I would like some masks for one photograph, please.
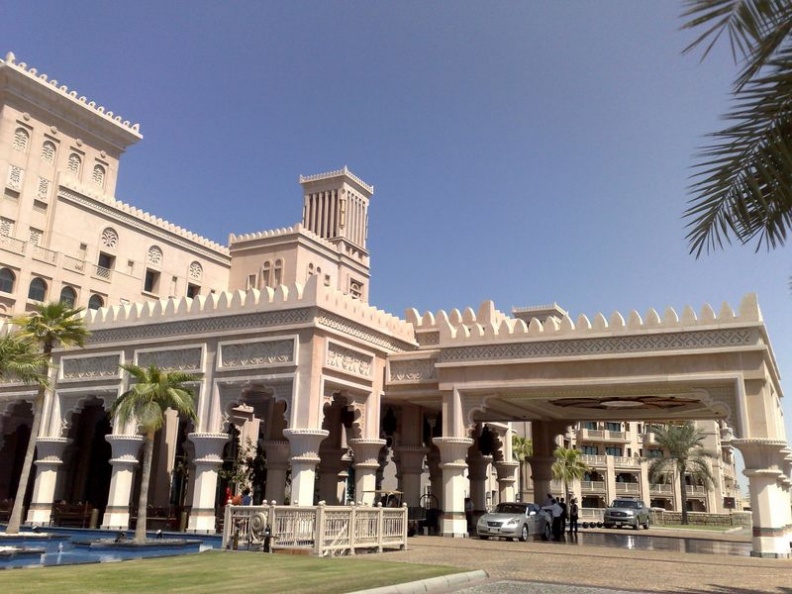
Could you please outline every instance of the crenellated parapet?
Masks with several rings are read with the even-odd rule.
[[[121,326],[171,322],[191,319],[311,307],[317,307],[324,311],[338,315],[355,323],[374,328],[404,342],[414,343],[413,327],[397,317],[378,309],[320,282],[317,276],[311,276],[305,284],[297,283],[291,286],[282,285],[276,288],[254,289],[246,291],[222,292],[200,295],[193,299],[185,297],[149,302],[131,303],[87,311],[85,314],[90,330],[97,331]]]
[[[299,178],[299,183],[302,184],[313,182],[321,181],[338,177],[344,176],[353,181],[371,194],[374,194],[374,186],[367,183],[351,172],[345,165],[342,169],[332,171],[318,174],[314,174],[306,176],[300,175]]]
[[[448,312],[441,310],[434,314],[430,312],[420,315],[416,309],[406,310],[405,319],[415,327],[417,333],[438,332],[440,345],[451,346],[458,342],[468,344],[472,341],[515,340],[523,341],[527,339],[545,340],[564,337],[577,338],[645,332],[687,330],[717,326],[749,326],[763,325],[763,320],[755,294],[748,294],[743,299],[736,313],[727,302],[716,312],[709,304],[705,304],[697,314],[691,306],[686,306],[679,315],[672,307],[668,307],[661,316],[655,309],[649,309],[643,317],[634,310],[625,315],[615,311],[609,316],[598,312],[592,319],[581,313],[575,321],[567,314],[562,317],[549,316],[543,321],[533,317],[530,322],[510,317],[496,309],[491,301],[484,302],[476,313],[469,307],[460,312],[457,308]]]
[[[152,226],[159,230],[164,231],[196,245],[225,257],[229,255],[229,248],[192,232],[161,218],[104,194],[97,193],[77,183],[62,176],[58,182],[61,189],[60,197],[79,201],[79,196],[85,196],[118,212],[112,214],[123,213],[138,221]],[[77,194],[64,193],[62,189],[71,190]]]
[[[65,85],[59,84],[57,80],[49,78],[46,74],[38,72],[36,68],[30,67],[24,62],[17,62],[14,53],[9,51],[6,55],[4,60],[0,60],[0,68],[8,68],[18,73],[30,81],[47,89],[56,95],[90,112],[102,120],[122,130],[130,137],[130,144],[142,138],[138,122],[134,124],[93,101],[89,101],[86,97],[79,94],[76,90],[70,89]]]
[[[333,246],[330,242],[320,237],[306,228],[300,222],[291,227],[288,227],[243,234],[237,234],[231,233],[229,236],[229,245],[240,244],[248,242],[254,242],[266,239],[285,237],[296,234],[301,234],[315,241],[325,244],[329,247]]]

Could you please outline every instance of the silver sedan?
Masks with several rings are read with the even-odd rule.
[[[530,538],[540,538],[544,540],[549,540],[551,536],[551,527],[552,521],[550,515],[535,503],[500,503],[490,512],[481,516],[478,520],[476,526],[476,533],[478,537],[485,540],[491,537],[511,538],[526,541]]]

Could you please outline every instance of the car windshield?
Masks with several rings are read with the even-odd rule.
[[[512,504],[506,503],[507,504],[502,503],[497,505],[493,512],[499,514],[523,514],[525,511],[525,506],[511,503]]]
[[[612,507],[621,508],[639,508],[638,502],[634,501],[624,500],[617,500],[613,502]]]

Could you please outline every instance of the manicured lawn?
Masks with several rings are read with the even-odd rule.
[[[448,567],[411,564],[345,557],[332,559],[247,552],[212,551],[200,554],[166,558],[72,566],[8,570],[0,571],[0,592],[47,594],[141,592],[219,593],[246,592],[338,594],[456,573],[460,569]]]

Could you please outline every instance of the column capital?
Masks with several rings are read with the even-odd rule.
[[[192,433],[188,434],[188,438],[195,445],[195,464],[215,464],[219,465],[223,462],[222,458],[223,448],[229,440],[228,434],[224,433],[207,433]]]
[[[482,480],[486,479],[488,466],[493,460],[493,456],[489,456],[479,455],[480,456],[468,457],[467,462],[469,471],[468,475],[470,480]]]
[[[290,445],[287,440],[260,440],[259,443],[266,455],[265,460],[265,465],[268,470],[279,469],[284,470],[288,469],[289,463]]]
[[[788,444],[784,440],[760,438],[748,438],[746,439],[736,439],[732,440],[732,445],[740,451],[743,457],[746,469],[752,469],[781,468],[783,464],[784,450],[788,448]]]
[[[441,467],[450,464],[467,467],[466,459],[468,450],[473,443],[473,439],[462,437],[434,437],[433,442],[439,449],[441,460]]]
[[[292,455],[290,461],[301,461],[318,463],[320,460],[318,453],[319,447],[322,441],[329,435],[329,431],[320,429],[285,429],[282,434],[288,439]]]
[[[407,473],[420,474],[423,470],[423,462],[430,449],[422,446],[398,446],[393,449],[398,457],[398,464],[401,474]]]
[[[509,480],[516,481],[516,478],[514,476],[514,470],[519,466],[519,462],[515,461],[501,461],[495,463],[496,473],[497,471],[497,477],[499,481],[504,480]]]
[[[65,448],[72,440],[66,438],[54,437],[41,437],[36,440],[37,456],[35,463],[38,466],[45,466],[43,465],[55,466],[63,464],[62,455]]]
[[[348,443],[352,449],[354,454],[354,468],[379,468],[379,453],[382,448],[387,442],[383,439],[375,439],[357,438],[355,439],[350,439]]]

